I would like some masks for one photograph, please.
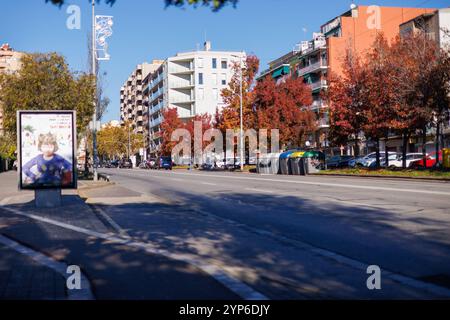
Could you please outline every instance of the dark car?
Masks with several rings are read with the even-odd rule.
[[[326,161],[327,167],[328,169],[339,168],[349,167],[349,163],[354,157],[352,156],[333,156]]]
[[[119,164],[119,168],[132,169],[133,165],[131,159],[123,159]]]
[[[163,156],[159,158],[159,165],[158,167],[159,169],[172,170],[172,158],[167,156]]]
[[[117,160],[111,160],[113,161],[108,161],[106,162],[104,167],[107,168],[117,168],[119,164],[119,161]]]

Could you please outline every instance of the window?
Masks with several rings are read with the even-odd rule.
[[[218,75],[217,73],[213,73],[212,75],[213,79],[213,85],[218,85]]]
[[[212,67],[213,69],[217,69],[217,58],[212,58]]]
[[[221,61],[221,65],[222,69],[227,69],[228,66],[227,61],[226,59]]]
[[[203,58],[198,58],[198,66],[199,68],[203,68]]]
[[[221,84],[223,85],[227,85],[227,76],[226,74],[222,74],[221,77]]]
[[[202,88],[201,87],[198,91],[198,99],[200,100],[204,100],[204,89]]]
[[[217,101],[219,97],[218,90],[217,88],[213,88],[213,99]]]
[[[204,83],[203,73],[199,73],[198,76],[198,83],[199,85],[203,85]]]

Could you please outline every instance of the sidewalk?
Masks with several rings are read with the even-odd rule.
[[[30,258],[11,249],[0,243],[0,300],[59,300],[68,299],[65,291],[66,281],[63,276],[51,269],[36,262]]]
[[[56,260],[66,264],[79,266],[89,280],[95,299],[177,300],[184,299],[202,300],[217,299],[237,299],[241,298],[226,288],[213,277],[191,264],[171,259],[159,254],[157,250],[152,250],[144,243],[136,242],[132,239],[124,238],[94,212],[75,191],[63,191],[63,207],[53,209],[35,209],[32,192],[17,192],[15,172],[0,173],[0,234],[19,242]],[[33,299],[47,296],[51,299],[61,299],[61,286],[57,276],[33,263],[3,247],[0,251],[0,266],[1,277],[0,284],[0,293],[6,291],[12,298]],[[91,183],[80,182],[80,190],[89,189],[94,193],[98,185]],[[133,202],[136,195],[127,193],[118,186],[110,186]],[[40,277],[44,279],[41,287],[34,281]],[[116,197],[106,186],[106,190],[110,197]],[[11,277],[11,269],[18,274]],[[51,292],[47,287],[59,288]],[[18,268],[12,266],[24,266]]]

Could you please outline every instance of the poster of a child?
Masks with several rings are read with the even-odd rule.
[[[20,123],[22,128],[21,133],[21,187],[34,189],[43,188],[58,188],[73,187],[74,183],[73,154],[73,120],[71,113],[55,113],[29,114],[25,113],[21,114]]]

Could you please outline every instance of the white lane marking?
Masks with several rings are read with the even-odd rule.
[[[62,262],[52,259],[45,255],[39,252],[33,250],[20,244],[15,241],[0,234],[0,243],[14,250],[19,253],[24,255],[30,258],[38,263],[47,267],[53,270],[61,275],[67,281],[70,275],[67,273],[68,265]],[[81,289],[77,290],[66,290],[69,300],[95,300],[94,296],[92,292],[90,283],[86,276],[81,271]],[[65,281],[64,286],[67,286]]]
[[[1,208],[8,212],[60,227],[97,238],[107,240],[111,242],[142,249],[149,253],[154,254],[161,255],[174,260],[185,262],[194,266],[213,277],[217,281],[242,298],[246,300],[270,300],[265,296],[258,292],[246,284],[224,272],[223,270],[216,266],[211,264],[205,263],[198,258],[192,256],[187,254],[173,253],[166,250],[157,248],[150,243],[146,243],[132,240],[126,237],[119,237],[114,235],[102,233],[57,221],[32,214],[23,213],[18,210],[1,206]]]
[[[217,186],[217,184],[213,183],[203,182],[200,184],[212,186]]]
[[[267,190],[252,188],[245,188],[244,190],[255,192],[264,193],[273,193],[271,194],[275,193],[275,192],[271,190]]]
[[[95,205],[91,204],[94,208],[111,226],[114,230],[122,236],[129,237],[129,236],[126,231],[109,216],[99,205]]]
[[[427,190],[405,189],[372,186],[354,185],[334,183],[315,182],[303,181],[299,181],[275,179],[264,179],[245,176],[246,177],[236,177],[221,175],[204,174],[184,173],[172,173],[176,175],[194,176],[207,177],[218,178],[231,179],[250,180],[257,181],[276,182],[296,184],[313,185],[318,186],[337,187],[355,189],[378,190],[387,191],[391,191],[409,193],[416,193],[437,195],[441,195],[450,196],[450,192],[432,191]]]
[[[263,229],[258,228],[237,222],[238,221],[220,217],[221,220],[237,227],[244,227],[253,231],[254,232],[263,236],[269,237],[275,240],[281,240],[287,243],[291,243],[296,245],[300,245],[300,248],[304,250],[308,250],[318,255],[335,261],[339,263],[366,273],[368,264],[339,254],[322,248],[316,247],[311,244],[297,240],[292,239],[279,234],[275,234]],[[450,289],[418,280],[413,278],[382,269],[383,276],[395,282],[417,289],[424,290],[442,297],[450,297]],[[202,210],[195,210],[207,216],[217,219],[218,217],[212,214]]]

